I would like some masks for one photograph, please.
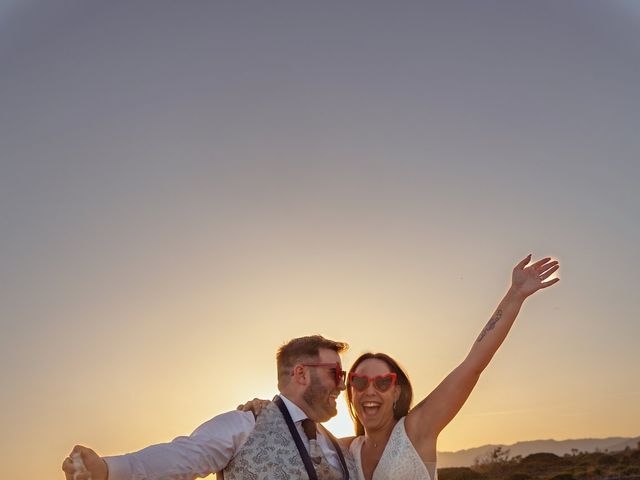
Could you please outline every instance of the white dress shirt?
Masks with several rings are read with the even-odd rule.
[[[168,443],[153,445],[134,453],[104,458],[109,468],[109,480],[190,480],[223,470],[240,449],[255,426],[255,420],[252,412],[231,411],[217,416],[201,425],[189,436],[181,436]],[[280,394],[307,450],[309,449],[309,443],[300,423],[308,417],[298,406]],[[329,439],[318,430],[317,442],[329,463],[336,468],[341,469],[340,460]]]

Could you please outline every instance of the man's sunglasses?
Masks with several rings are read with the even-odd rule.
[[[300,365],[308,367],[329,367],[331,372],[333,373],[336,385],[338,385],[345,380],[346,374],[347,372],[343,370],[340,364],[336,362],[337,363],[303,363]]]
[[[348,385],[359,392],[365,391],[368,387],[370,383],[373,383],[375,389],[381,392],[385,392],[391,388],[395,383],[397,379],[397,373],[387,373],[389,374],[373,377],[369,377],[365,375],[361,375],[351,372],[348,378]]]

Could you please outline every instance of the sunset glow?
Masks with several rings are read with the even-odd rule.
[[[2,285],[0,350],[2,450],[9,460],[2,478],[64,478],[59,465],[75,444],[86,445],[105,455],[129,452],[191,432],[201,423],[254,397],[271,398],[276,394],[275,349],[293,337],[318,333],[352,345],[342,360],[345,370],[364,351],[386,352],[397,359],[410,374],[416,404],[461,362],[509,286],[512,267],[528,254],[559,258],[561,282],[527,300],[514,328],[460,412],[438,439],[440,452],[527,440],[640,435],[640,365],[637,276],[640,259],[640,160],[639,31],[635,6],[623,1],[439,2],[45,2],[32,0],[0,6],[0,201]],[[353,434],[342,394],[337,417],[326,424],[337,435]]]

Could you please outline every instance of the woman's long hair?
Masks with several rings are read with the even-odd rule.
[[[387,355],[382,353],[365,353],[356,359],[349,371],[349,374],[355,371],[359,364],[368,359],[377,359],[386,363],[392,372],[397,375],[396,383],[401,389],[400,395],[394,409],[394,418],[397,420],[407,415],[411,405],[413,392],[412,387],[407,375],[404,371],[394,359]],[[350,415],[354,423],[356,437],[364,434],[364,427],[357,417],[355,406],[353,404],[351,389],[350,385],[347,385],[347,403]]]

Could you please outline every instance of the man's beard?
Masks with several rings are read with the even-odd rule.
[[[303,394],[303,400],[313,409],[317,416],[316,422],[317,421],[323,422],[333,417],[337,414],[337,409],[329,402],[329,394],[332,390],[322,385],[322,384],[318,377],[312,371],[311,376],[311,383],[306,389]]]

